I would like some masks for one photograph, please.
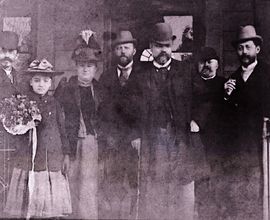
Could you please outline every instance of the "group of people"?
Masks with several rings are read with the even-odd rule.
[[[215,50],[209,47],[202,47],[191,61],[178,61],[172,58],[173,32],[171,26],[166,23],[157,23],[152,27],[149,43],[154,61],[140,63],[135,60],[137,41],[128,30],[120,30],[113,41],[114,65],[103,73],[98,81],[95,79],[102,56],[101,48],[92,30],[82,31],[77,40],[77,44],[71,57],[76,66],[76,73],[67,82],[65,79],[60,82],[53,95],[48,95],[53,76],[63,74],[55,71],[49,61],[33,61],[27,70],[21,75],[28,80],[27,85],[17,82],[17,75],[12,65],[17,56],[18,37],[15,33],[5,31],[0,34],[0,95],[1,99],[16,93],[24,93],[37,102],[43,119],[37,125],[37,150],[35,159],[32,161],[29,134],[14,136],[9,134],[1,127],[3,142],[15,149],[12,166],[13,170],[5,210],[8,216],[17,217],[41,217],[45,218],[62,217],[77,219],[206,219],[262,219],[263,208],[262,201],[263,184],[262,139],[263,120],[270,114],[270,74],[268,65],[257,59],[263,40],[251,25],[240,27],[237,39],[231,43],[236,50],[241,66],[226,80],[219,69],[220,59]],[[34,162],[34,189],[29,197],[29,173]]]

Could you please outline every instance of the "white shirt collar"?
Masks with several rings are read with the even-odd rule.
[[[171,58],[163,65],[162,65],[156,62],[154,59],[153,64],[157,69],[164,68],[168,68],[166,69],[170,70],[170,66],[172,59]]]
[[[216,77],[216,73],[215,75],[209,77],[205,77],[201,76],[202,79],[206,81],[207,80],[208,80],[212,79]]]
[[[129,78],[130,75],[132,70],[133,62],[132,60],[128,65],[124,67],[118,64],[117,67],[117,71],[118,77],[120,77],[121,71],[122,69],[122,71],[126,71],[128,75]]]
[[[242,74],[241,74],[242,76],[242,80],[243,78],[244,82],[246,82],[254,70],[258,62],[257,61],[256,59],[253,63],[246,67],[241,66],[242,70]]]
[[[13,82],[13,78],[12,73],[11,75],[12,70],[9,70],[3,69],[6,74],[11,81],[12,84]]]

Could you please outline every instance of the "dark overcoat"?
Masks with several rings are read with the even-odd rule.
[[[65,122],[64,113],[60,104],[53,96],[45,95],[44,97],[31,92],[27,94],[30,100],[36,101],[39,109],[40,109],[42,118],[41,122],[37,125],[37,149],[36,156],[34,162],[35,163],[34,170],[37,171],[42,171],[46,170],[53,171],[57,171],[61,170],[63,158],[65,154],[70,155],[71,152],[69,142],[66,135],[65,126]],[[14,166],[26,170],[31,169],[32,165],[31,159],[32,151],[32,146],[29,140],[29,132],[22,136],[21,141],[17,144],[17,148],[14,157]]]
[[[80,128],[80,122],[81,102],[81,98],[79,86],[78,81],[78,76],[72,76],[66,85],[62,87],[57,88],[55,95],[63,107],[65,114],[65,122],[67,135],[71,148],[72,153],[72,157],[74,157],[76,153],[78,137],[78,133]],[[99,109],[98,108],[99,102],[99,95],[98,82],[95,80],[93,80],[94,101],[95,105],[95,110]],[[93,126],[97,133],[99,129],[96,110],[95,112],[90,119]],[[89,97],[93,95],[89,94]]]

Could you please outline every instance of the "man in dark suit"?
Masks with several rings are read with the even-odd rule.
[[[116,38],[113,43],[114,52],[116,64],[102,75],[100,79],[101,93],[101,101],[99,111],[101,125],[100,129],[101,133],[100,138],[100,156],[101,162],[104,162],[105,170],[104,178],[102,184],[102,192],[104,192],[104,200],[110,206],[102,205],[101,218],[135,218],[135,212],[136,210],[138,177],[137,173],[138,161],[138,153],[140,145],[139,114],[137,114],[138,110],[136,98],[136,93],[134,93],[134,85],[133,80],[138,71],[138,65],[134,64],[133,57],[137,51],[135,47],[136,41],[130,31],[125,30],[118,32]]]
[[[17,71],[12,67],[14,63],[17,58],[18,48],[18,36],[16,33],[9,31],[4,31],[0,33],[0,83],[1,87],[0,88],[1,92],[0,95],[0,99],[7,97],[9,97],[17,91],[18,81]]]
[[[262,41],[262,37],[256,34],[255,28],[250,25],[240,27],[237,40],[233,41],[232,44],[236,50],[241,65],[236,72],[234,72],[224,86],[225,90],[225,99],[227,103],[229,112],[231,119],[231,143],[228,147],[228,162],[224,167],[224,178],[227,178],[227,192],[231,192],[224,198],[223,206],[227,208],[226,214],[236,219],[262,219],[262,133],[264,117],[269,117],[270,89],[270,77],[269,66],[265,63],[257,59],[257,57],[261,49]],[[226,202],[225,198],[229,199]]]
[[[154,58],[153,62],[146,63],[142,67],[142,71],[136,81],[140,85],[142,108],[142,117],[143,139],[142,137],[140,196],[139,218],[144,219],[193,219],[194,201],[194,186],[192,176],[192,168],[191,157],[188,151],[189,135],[190,129],[189,125],[190,119],[190,105],[189,101],[191,97],[191,72],[189,63],[180,62],[171,58],[172,52],[172,43],[175,38],[172,34],[171,26],[166,23],[157,23],[151,31],[152,35],[150,43],[150,48]]]
[[[222,114],[224,101],[223,98],[224,93],[223,89],[225,80],[222,76],[218,75],[219,62],[219,58],[215,50],[210,47],[204,47],[203,46],[196,57],[195,70],[193,71],[192,82],[192,95],[191,128],[193,144],[197,151],[201,150],[205,152],[206,159],[208,167],[205,167],[205,174],[204,178],[198,179],[195,183],[195,195],[196,203],[199,219],[204,220],[217,219],[217,210],[215,198],[215,185],[218,180],[220,163],[221,163],[223,149],[222,144],[222,139],[221,139],[223,131]]]

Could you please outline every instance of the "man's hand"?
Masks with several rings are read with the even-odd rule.
[[[61,170],[63,175],[66,176],[68,174],[70,166],[70,162],[69,155],[65,155],[63,160],[62,169],[63,170]]]
[[[232,91],[236,89],[236,80],[234,79],[229,79],[224,85],[224,87],[225,91],[228,96],[232,93]]]
[[[193,132],[199,132],[200,130],[200,129],[197,123],[193,120],[191,120],[190,125],[190,131]]]
[[[140,152],[141,142],[141,138],[137,138],[137,139],[131,141],[131,143],[132,147],[138,151],[139,152]]]

